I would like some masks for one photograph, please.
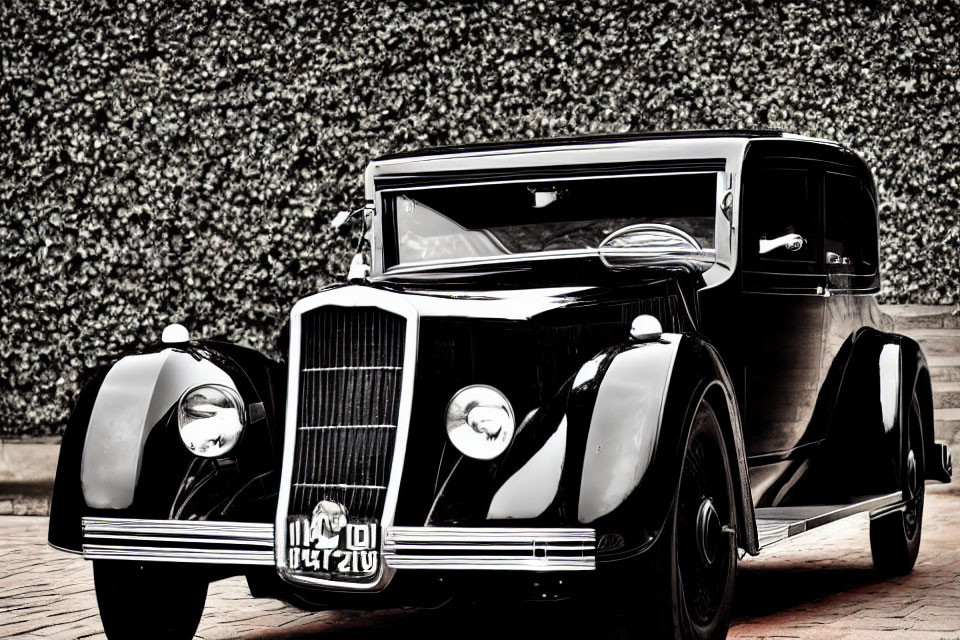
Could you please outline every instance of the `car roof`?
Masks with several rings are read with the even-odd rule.
[[[429,156],[450,155],[474,152],[504,151],[509,150],[611,143],[651,140],[709,138],[785,138],[784,132],[773,129],[703,129],[701,130],[653,131],[587,135],[550,138],[539,138],[431,147],[383,155],[375,158],[373,162],[414,158]],[[787,134],[790,139],[801,139],[799,136]],[[815,140],[811,138],[801,138],[809,140]]]

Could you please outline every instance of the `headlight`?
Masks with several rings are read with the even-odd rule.
[[[220,385],[202,385],[189,390],[181,397],[178,408],[179,434],[187,448],[196,455],[204,457],[215,457],[228,453],[240,438],[243,427],[243,403],[236,391],[228,387]]]
[[[446,413],[446,429],[452,444],[463,454],[474,459],[489,460],[495,458],[504,452],[512,440],[515,429],[515,418],[513,410],[508,400],[500,391],[485,385],[472,385],[458,391],[449,402]]]

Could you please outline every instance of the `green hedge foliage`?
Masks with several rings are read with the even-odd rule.
[[[413,2],[159,1],[116,3],[4,0],[0,5],[0,436],[60,433],[84,370],[157,337],[165,323],[184,322],[196,336],[221,336],[269,351],[291,303],[343,274],[349,257],[349,231],[333,232],[326,223],[336,211],[361,203],[363,166],[377,154],[438,144],[632,130],[771,127],[839,140],[860,152],[875,169],[882,201],[883,300],[895,302],[953,303],[958,299],[958,94],[958,5],[954,2],[740,2],[583,0],[579,2]]]

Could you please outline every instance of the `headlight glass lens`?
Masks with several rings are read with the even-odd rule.
[[[243,403],[236,391],[221,385],[203,385],[189,390],[180,400],[178,410],[179,434],[187,448],[196,455],[204,457],[217,457],[228,453],[236,444],[240,438],[243,428]]]
[[[446,413],[446,429],[451,442],[460,452],[469,457],[482,460],[490,460],[502,454],[511,443],[515,430],[515,416],[511,405],[506,397],[495,388],[484,385],[472,385],[458,391],[449,402]]]

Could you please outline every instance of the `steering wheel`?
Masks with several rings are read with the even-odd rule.
[[[597,249],[601,250],[618,239],[631,234],[648,232],[669,234],[680,240],[685,244],[697,251],[701,251],[703,249],[696,239],[687,233],[675,227],[667,225],[655,223],[638,223],[621,228],[611,233],[600,242]]]

